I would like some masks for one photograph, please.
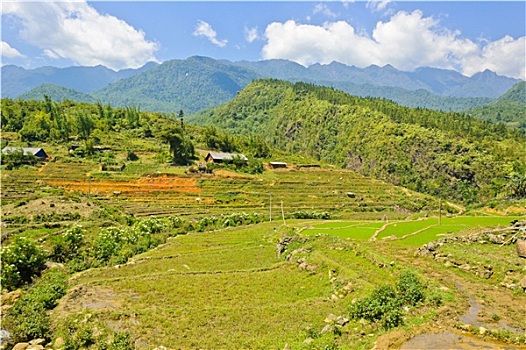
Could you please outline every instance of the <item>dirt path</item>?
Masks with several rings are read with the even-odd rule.
[[[404,344],[401,348],[401,350],[434,349],[465,350],[493,349],[514,350],[523,348],[507,344],[492,342],[469,336],[455,333],[456,332],[444,331],[446,332],[420,334]]]

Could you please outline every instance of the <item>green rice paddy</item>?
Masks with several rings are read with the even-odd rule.
[[[440,224],[437,217],[431,217],[423,219],[386,222],[387,221],[335,221],[319,223],[309,226],[301,232],[305,235],[313,235],[320,234],[336,236],[342,238],[361,240],[365,240],[373,238],[381,240],[391,240],[396,243],[405,245],[418,246],[448,235],[471,229],[489,228],[501,226],[508,226],[510,222],[521,217],[499,216],[460,216],[456,217],[446,217],[442,218]]]

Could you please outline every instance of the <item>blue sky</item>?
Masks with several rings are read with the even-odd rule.
[[[360,67],[390,64],[399,69],[410,71],[422,66],[457,70],[468,77],[487,68],[503,75],[525,79],[525,1],[466,1],[400,2],[387,0],[377,1],[228,1],[195,1],[191,2],[175,1],[150,2],[146,1],[94,1],[26,2],[20,1],[2,1],[2,64],[15,64],[29,69],[45,65],[60,66],[84,65],[91,66],[101,64],[113,69],[136,68],[151,60],[159,62],[199,55],[232,61],[282,58],[297,62],[306,66],[316,63],[326,64],[335,61]]]

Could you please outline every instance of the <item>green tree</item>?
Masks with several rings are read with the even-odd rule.
[[[45,268],[46,255],[40,248],[36,246],[34,242],[26,238],[21,237],[17,237],[13,243],[5,248],[1,252],[1,281],[2,288],[9,290],[13,290],[31,281],[34,277],[39,275]]]
[[[509,193],[512,197],[517,198],[526,198],[526,173],[512,172],[508,177],[508,182],[506,186]]]
[[[83,140],[88,140],[95,127],[95,124],[92,118],[84,111],[79,111],[77,114],[77,127],[79,135]]]
[[[160,137],[164,142],[169,144],[170,150],[171,155],[172,153],[172,162],[176,164],[184,165],[188,163],[194,156],[195,151],[194,146],[190,139],[186,136],[183,129],[178,126],[173,126],[169,128],[164,130],[160,133]]]

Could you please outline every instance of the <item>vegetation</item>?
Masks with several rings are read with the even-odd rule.
[[[402,107],[386,100],[357,98],[335,90],[302,83],[293,84],[274,80],[261,80],[251,84],[233,100],[225,105],[202,114],[193,121],[204,125],[213,124],[239,134],[263,133],[265,140],[272,146],[293,153],[300,153],[356,171],[364,175],[382,179],[417,191],[470,203],[505,195],[507,178],[514,167],[523,168],[526,163],[524,149],[525,137],[515,130],[507,129],[504,125],[478,121],[474,118],[463,114],[434,112],[430,110]]]
[[[524,134],[526,134],[526,82],[520,82],[515,85],[503,95],[491,103],[484,106],[471,109],[467,112],[480,120],[489,121],[493,123],[503,123],[509,126],[517,128]]]
[[[41,337],[58,349],[125,349],[167,346],[179,348],[259,348],[338,349],[369,348],[398,333],[400,345],[413,334],[440,325],[449,330],[460,327],[458,319],[468,310],[471,297],[483,298],[488,320],[496,328],[486,336],[510,343],[525,343],[515,332],[499,330],[498,320],[512,329],[521,325],[524,296],[519,292],[520,262],[512,245],[474,243],[466,236],[494,227],[500,230],[514,220],[523,220],[524,200],[512,190],[521,190],[521,182],[506,182],[506,197],[468,206],[441,200],[442,218],[438,226],[439,199],[364,176],[307,156],[306,152],[288,153],[275,147],[260,133],[233,135],[216,127],[200,128],[183,122],[184,113],[170,116],[143,111],[139,107],[115,108],[101,103],[87,104],[64,101],[59,104],[46,97],[43,101],[2,100],[3,142],[16,146],[28,144],[43,147],[53,160],[10,168],[2,164],[2,327],[11,333],[11,343]],[[204,172],[202,164],[206,152],[226,148],[249,156],[248,167],[238,160]],[[431,241],[458,234],[458,243],[435,247],[436,256],[415,256],[415,249]],[[348,311],[368,300],[382,315],[369,322]],[[172,164],[185,141],[193,143],[193,166]],[[264,165],[273,159],[288,163],[287,168],[273,170]],[[521,174],[520,161],[507,170]],[[513,132],[501,141],[514,144]],[[49,125],[49,132],[40,132],[36,126]],[[178,144],[170,149],[170,138],[173,134]],[[472,264],[468,271],[456,267]],[[440,261],[445,256],[453,267]]]
[[[328,65],[316,65],[306,68],[294,62],[282,60],[270,60],[255,62],[229,62],[194,56],[184,60],[171,60],[157,66],[151,62],[139,69],[127,69],[116,72],[101,66],[95,67],[46,68],[45,74],[42,69],[28,70],[13,66],[2,67],[4,96],[25,99],[40,99],[44,93],[57,101],[69,100],[87,102],[103,101],[121,107],[139,103],[145,110],[169,113],[181,109],[191,113],[223,103],[235,97],[237,93],[256,78],[274,78],[293,82],[302,81],[333,87],[353,95],[386,98],[404,106],[426,108],[445,111],[461,111],[490,104],[517,80],[485,72],[469,78],[452,71],[423,68],[411,73],[399,71],[390,66],[380,67],[373,66],[361,69],[334,62]],[[41,85],[44,80],[54,84]]]
[[[32,281],[34,277],[39,276],[45,267],[46,256],[44,252],[31,240],[20,237],[17,237],[13,243],[1,250],[1,287],[9,290],[13,290]]]
[[[48,272],[36,283],[28,289],[28,291],[10,307],[3,321],[3,326],[11,331],[15,341],[22,341],[30,339],[44,338],[49,340],[51,337],[50,320],[47,311],[52,309],[57,305],[58,301],[66,292],[68,286],[67,279],[68,276],[66,272],[57,268],[53,268]]]

